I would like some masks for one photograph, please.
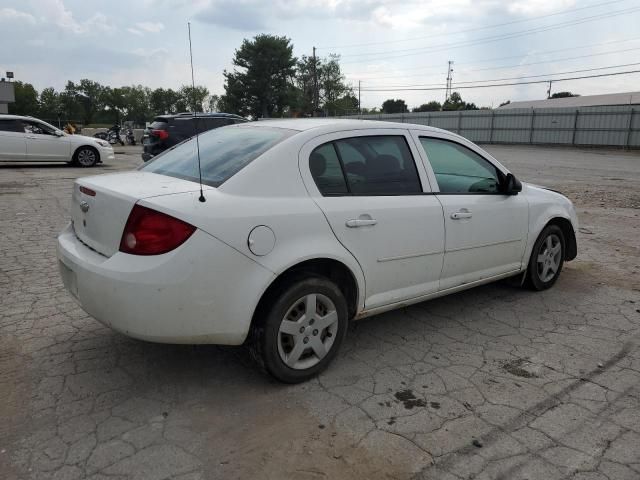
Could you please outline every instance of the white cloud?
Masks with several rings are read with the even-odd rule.
[[[143,31],[153,33],[158,33],[164,29],[164,24],[161,22],[139,22],[135,25],[137,29]]]
[[[16,10],[12,8],[0,8],[0,22],[5,22],[3,21],[12,22],[20,21],[28,23],[32,25],[36,24],[36,18],[32,15],[28,13]]]
[[[17,12],[22,14],[22,18],[30,17],[29,23],[33,24],[48,25],[53,25],[62,30],[68,33],[77,34],[86,34],[96,32],[106,33],[114,31],[115,27],[110,22],[107,16],[99,12],[94,13],[91,17],[83,21],[77,21],[72,12],[67,8],[62,0],[32,0],[27,5],[31,6],[30,10],[34,13],[29,13]],[[11,9],[2,9],[5,10],[13,10]]]
[[[548,13],[559,12],[572,7],[576,4],[576,0],[556,0],[552,1],[548,0],[516,0],[509,3],[507,9],[509,13],[528,15],[543,15]]]
[[[127,28],[127,31],[132,34],[139,36],[143,36],[144,34],[140,31],[134,28]]]

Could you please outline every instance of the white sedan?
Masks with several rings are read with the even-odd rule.
[[[198,163],[194,139],[162,154],[136,171],[77,179],[73,190],[72,221],[58,237],[58,256],[64,284],[85,310],[102,323],[131,337],[157,342],[231,344],[248,343],[272,375],[284,382],[304,381],[322,370],[335,358],[350,321],[515,275],[535,290],[547,289],[556,282],[564,262],[576,257],[577,216],[571,202],[559,193],[518,181],[504,166],[478,146],[451,132],[418,125],[352,120],[306,119],[262,121],[216,129],[199,136],[204,201],[200,199]]]
[[[32,117],[11,115],[0,115],[0,162],[65,162],[81,167],[91,167],[108,160],[115,160],[114,150],[108,142],[96,138],[79,135],[70,135],[47,123]]]

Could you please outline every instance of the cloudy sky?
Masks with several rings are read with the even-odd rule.
[[[448,60],[454,61],[453,81],[459,87],[477,84],[461,82],[510,83],[599,74],[640,69],[640,0],[238,0],[0,0],[0,72],[14,71],[17,79],[32,83],[39,89],[50,86],[61,90],[68,79],[88,78],[113,86],[143,84],[152,87],[178,87],[189,82],[187,22],[192,22],[196,83],[206,85],[212,93],[223,93],[223,69],[230,68],[234,51],[244,39],[263,32],[291,37],[297,55],[310,54],[316,45],[319,55],[340,54],[343,70],[355,87],[361,81],[363,107],[379,106],[385,98],[404,98],[410,106],[444,98],[444,90],[378,90],[414,88],[441,88],[445,82]],[[459,90],[465,100],[493,107],[505,100],[545,99],[546,83]],[[554,83],[553,91],[567,90],[587,94],[640,90],[640,73]]]

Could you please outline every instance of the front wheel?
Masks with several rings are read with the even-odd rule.
[[[93,167],[99,161],[99,157],[97,151],[90,147],[82,147],[77,150],[74,156],[73,161],[74,164],[81,167]]]
[[[274,297],[263,319],[257,319],[259,323],[255,328],[253,349],[269,373],[277,379],[286,383],[298,383],[310,379],[326,368],[335,356],[346,334],[348,319],[348,310],[346,301],[341,291],[334,283],[323,277],[312,276],[298,279],[282,289]]]
[[[533,289],[538,291],[548,289],[557,281],[563,266],[565,251],[565,240],[561,229],[556,225],[548,225],[540,234],[534,245],[529,262],[527,275],[528,285]]]

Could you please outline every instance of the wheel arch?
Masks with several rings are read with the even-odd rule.
[[[347,302],[349,314],[349,318],[353,318],[357,312],[360,299],[360,288],[356,276],[346,264],[336,259],[325,257],[306,259],[287,268],[276,276],[261,295],[253,314],[251,321],[251,328],[256,325],[264,315],[271,301],[291,282],[306,275],[318,275],[327,278],[335,283],[342,292]]]
[[[571,221],[563,217],[553,217],[544,225],[543,229],[550,225],[556,225],[561,229],[565,240],[565,261],[570,261],[576,258],[577,254],[577,239]]]

